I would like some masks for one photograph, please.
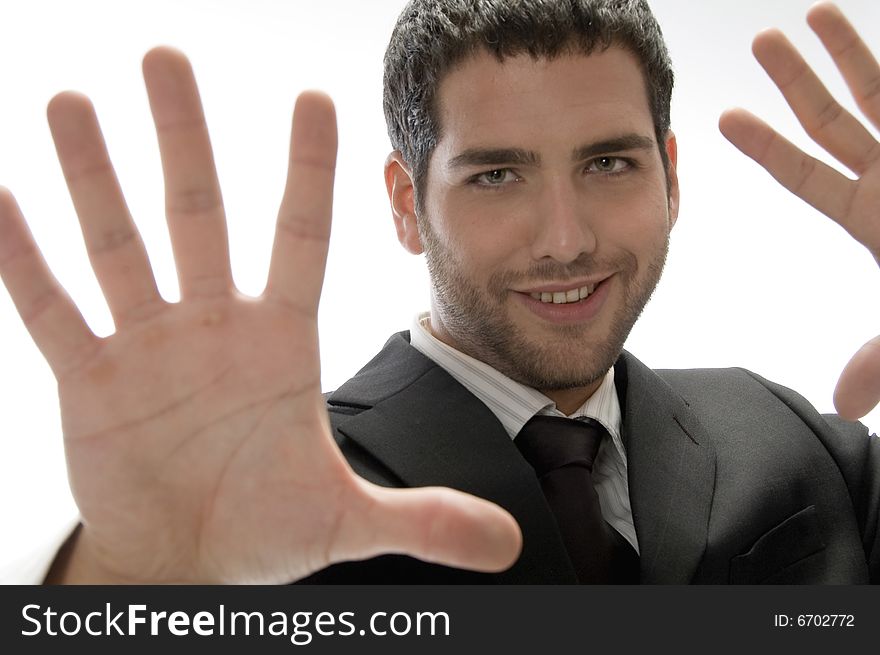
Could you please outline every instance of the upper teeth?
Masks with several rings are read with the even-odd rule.
[[[577,302],[589,296],[595,290],[596,284],[579,287],[565,291],[553,292],[538,292],[530,293],[531,297],[544,303],[548,303],[561,304]]]

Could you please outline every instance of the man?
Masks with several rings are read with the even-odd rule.
[[[386,61],[388,118],[395,150],[385,169],[399,240],[410,252],[426,251],[434,287],[430,319],[390,341],[385,351],[328,399],[331,425],[320,393],[315,316],[325,255],[335,134],[329,102],[314,93],[302,96],[294,125],[290,175],[280,214],[267,291],[257,304],[234,296],[216,178],[191,72],[180,54],[160,49],[146,56],[145,73],[166,175],[168,217],[184,300],[173,308],[159,298],[139,239],[127,215],[89,104],[81,96],[62,94],[50,106],[50,122],[94,267],[119,330],[110,340],[96,341],[45,269],[8,194],[3,197],[3,279],[36,341],[58,377],[71,482],[84,522],[52,570],[59,581],[293,581],[337,562],[394,552],[455,567],[451,569],[397,557],[339,566],[317,575],[320,581],[484,581],[459,569],[499,571],[496,580],[516,582],[585,582],[552,495],[512,441],[530,421],[480,387],[481,379],[541,411],[591,415],[604,425],[594,476],[602,514],[643,582],[856,582],[877,578],[877,446],[859,425],[823,419],[792,393],[743,372],[653,373],[619,349],[659,277],[678,207],[677,149],[667,116],[671,79],[662,42],[644,5],[606,2],[560,18],[548,7],[547,24],[514,35],[503,27],[519,24],[466,2],[464,18],[448,3],[415,3],[404,11]],[[750,115],[734,111],[721,121],[725,134],[790,188],[840,222],[875,254],[878,240],[869,221],[876,203],[876,143],[849,115],[829,110],[828,96],[778,33],[758,39],[755,52],[817,140],[861,177],[854,183],[813,164]],[[871,93],[877,65],[853,40],[853,32],[834,8],[825,5],[811,13],[811,24],[832,51],[869,120],[878,120]],[[875,362],[866,348],[846,371],[837,402],[850,417],[871,408]],[[442,26],[485,25],[464,48],[455,38],[443,53]],[[471,491],[509,510],[447,490],[390,491],[384,487],[438,485]],[[439,70],[406,68],[436,54]],[[557,40],[562,24],[580,25],[583,31]],[[427,97],[401,83],[427,82]]]

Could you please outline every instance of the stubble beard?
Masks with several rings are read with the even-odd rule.
[[[605,375],[617,359],[632,328],[650,299],[661,277],[668,251],[669,233],[659,242],[652,257],[640,272],[636,257],[629,252],[600,262],[584,255],[567,265],[550,262],[537,262],[526,272],[499,272],[492,275],[485,289],[480,288],[465,277],[452,252],[439,241],[426,220],[420,220],[420,231],[432,285],[433,302],[445,331],[454,342],[450,344],[462,352],[487,364],[510,378],[527,386],[544,391],[587,387]],[[608,332],[598,338],[581,325],[548,325],[548,339],[529,338],[509,317],[504,303],[518,281],[560,280],[580,278],[607,271],[617,271],[613,281],[622,287],[623,298],[611,320]]]

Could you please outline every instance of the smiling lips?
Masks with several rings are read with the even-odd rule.
[[[566,324],[586,324],[594,321],[601,311],[610,293],[611,279],[614,274],[598,279],[583,280],[555,283],[545,283],[513,293],[514,298],[530,312],[544,322],[561,325]],[[567,288],[566,285],[578,285]]]
[[[534,292],[529,294],[531,297],[544,303],[562,304],[578,302],[585,299],[594,292],[597,284],[591,284],[563,291],[549,292]]]

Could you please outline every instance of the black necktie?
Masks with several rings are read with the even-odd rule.
[[[549,416],[536,416],[527,422],[514,441],[525,458],[534,468],[548,503],[556,519],[564,542],[581,584],[638,583],[638,557],[627,541],[603,519],[591,476],[594,461],[602,439],[607,432],[601,424],[591,419],[576,420]]]

